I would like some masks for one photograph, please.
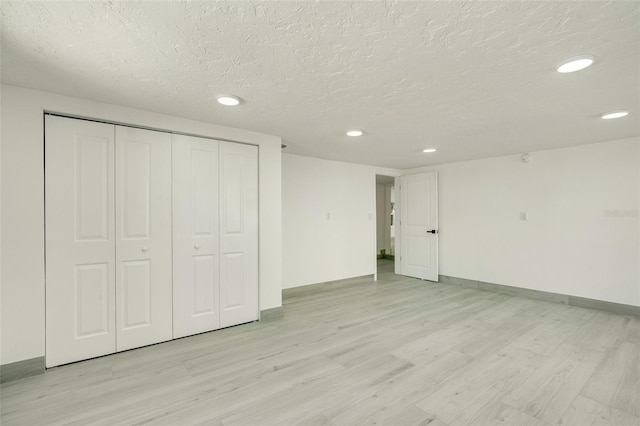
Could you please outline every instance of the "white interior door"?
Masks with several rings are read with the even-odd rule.
[[[174,338],[195,334],[220,328],[219,247],[218,219],[219,215],[218,192],[218,141],[181,135],[172,135],[173,187],[173,324]]]
[[[399,274],[438,282],[438,218],[437,171],[419,174],[403,176],[399,178],[400,194],[400,233]]]
[[[254,146],[225,142],[219,142],[220,166],[220,303],[220,318],[222,327],[258,320],[258,169],[257,165],[258,149]]]
[[[114,126],[105,124],[46,115],[45,157],[46,241],[46,366],[49,367],[116,352],[115,312],[115,259],[114,190]]]
[[[120,351],[172,339],[172,259],[171,228],[171,135],[167,133],[116,126],[116,242],[117,350]]]

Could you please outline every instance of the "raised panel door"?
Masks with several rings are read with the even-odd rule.
[[[258,149],[254,146],[225,142],[220,142],[220,225],[220,318],[222,327],[258,320],[258,168]]]
[[[114,198],[114,126],[106,124],[47,115],[45,119],[45,150],[46,266],[46,366],[50,367],[116,352],[115,312],[115,232],[113,203]]]
[[[400,229],[400,274],[438,282],[438,241],[437,172],[419,174],[403,176],[400,179],[400,214],[401,218]]]
[[[174,337],[181,337],[220,328],[219,250],[218,141],[181,135],[172,135],[173,187],[173,295]]]
[[[167,133],[120,126],[116,126],[116,269],[117,351],[125,350],[172,339],[172,279],[171,214],[171,135]]]

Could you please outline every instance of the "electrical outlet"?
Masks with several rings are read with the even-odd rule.
[[[526,212],[520,212],[520,220],[523,221],[527,221],[528,219],[528,213]]]

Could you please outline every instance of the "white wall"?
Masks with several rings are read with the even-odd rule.
[[[531,153],[531,163],[521,163],[519,155],[456,163],[428,168],[407,170],[406,174],[430,170],[439,170],[440,274],[488,282],[553,292],[631,305],[640,306],[640,219],[638,212],[640,205],[640,139],[625,140]],[[520,221],[520,212],[528,212],[528,221]]]
[[[0,363],[3,364],[43,356],[45,348],[44,247],[44,235],[43,110],[78,116],[97,118],[114,122],[137,125],[259,145],[260,213],[259,221],[260,289],[260,308],[265,309],[281,306],[281,139],[278,137],[117,106],[9,86],[2,84],[1,109],[2,130],[1,197],[1,338]]]
[[[282,157],[283,279],[283,288],[288,288],[376,273],[376,238],[375,234],[376,196],[375,174],[398,175],[398,171],[367,166],[286,154]]]

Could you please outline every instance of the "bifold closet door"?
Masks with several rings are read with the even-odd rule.
[[[220,319],[222,327],[234,325],[257,320],[259,311],[258,300],[258,147],[228,142],[219,142],[220,186]]]
[[[174,287],[173,310],[173,322],[174,338],[182,337],[220,328],[219,248],[218,157],[218,141],[181,135],[172,135],[173,187],[173,283]]]
[[[45,142],[46,310],[46,365],[49,367],[116,352],[115,302],[115,234],[114,203],[114,126],[105,124],[47,115],[45,119]]]
[[[116,299],[117,350],[120,351],[172,339],[172,285],[171,198],[171,135],[167,133],[120,126],[116,126],[116,185],[115,189],[116,233]]]
[[[50,367],[155,343],[258,319],[258,147],[185,136],[173,136],[167,133],[46,115],[45,156],[46,242],[46,366]]]

